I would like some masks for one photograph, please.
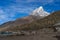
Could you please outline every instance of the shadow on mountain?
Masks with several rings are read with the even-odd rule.
[[[57,36],[57,35],[53,37],[57,38],[57,40],[60,40],[60,36]]]

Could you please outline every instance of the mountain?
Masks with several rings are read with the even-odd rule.
[[[21,25],[30,23],[37,20],[41,19],[51,14],[47,13],[49,12],[44,11],[43,7],[42,6],[36,9],[31,13],[29,14],[31,15],[21,18],[19,18],[14,21],[10,21],[5,23],[1,25],[0,26],[2,28],[4,29],[0,29],[1,30],[9,28],[13,28],[17,26],[21,26]],[[38,15],[39,15],[39,16],[38,17]]]
[[[30,15],[39,16],[45,17],[46,16],[50,15],[50,13],[49,13],[44,10],[42,6],[40,6],[40,7],[34,10]]]
[[[21,30],[36,30],[37,28],[37,30],[41,28],[45,28],[50,27],[54,28],[53,25],[54,25],[59,22],[60,22],[60,11],[56,11],[58,12],[55,12],[50,15],[45,17],[45,18],[34,21],[33,22],[29,24],[25,24],[21,26]]]
[[[33,10],[31,14],[30,12],[30,15],[25,17],[16,19],[15,21],[10,21],[5,23],[1,25],[0,26],[1,27],[6,27],[7,25],[11,25],[11,22],[13,26],[17,25],[26,24],[24,23],[29,23],[35,20],[40,19],[48,15],[49,15],[49,13],[44,11],[43,7],[41,5],[40,7],[36,9],[34,11]],[[37,16],[36,17],[36,15],[37,15]],[[38,17],[38,15],[39,15],[39,16]],[[41,17],[41,15],[42,15],[42,16]]]
[[[18,25],[14,27],[12,26],[11,28],[11,26],[7,28],[5,26],[5,29],[1,28],[0,30],[4,29],[2,30],[5,31],[12,31],[25,30],[37,30],[43,28],[54,28],[53,25],[59,22],[60,22],[60,11],[56,11],[58,12],[55,12],[51,14],[50,15],[38,20],[33,21],[30,23],[25,24],[18,26],[20,25]]]

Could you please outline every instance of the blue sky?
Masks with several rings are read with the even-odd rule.
[[[0,0],[0,24],[1,24],[8,21],[14,20],[18,18],[25,17],[23,16],[28,16],[29,14],[30,13],[35,9],[41,6],[43,6],[44,10],[48,12],[51,12],[60,10],[60,0]]]

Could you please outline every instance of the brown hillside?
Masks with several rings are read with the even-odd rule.
[[[44,18],[33,22],[29,24],[26,24],[21,26],[21,30],[27,30],[32,29],[30,30],[37,29],[43,28],[46,27],[44,28],[49,27],[53,27],[51,26],[59,22],[60,22],[60,11],[56,11],[58,12],[55,12],[48,16]]]

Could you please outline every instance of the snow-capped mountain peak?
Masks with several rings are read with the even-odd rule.
[[[46,12],[41,5],[40,7],[34,10],[31,14],[32,15],[36,16],[40,16],[44,17],[49,15],[51,13]]]
[[[39,11],[43,11],[43,7],[42,6],[38,8],[37,12],[39,13]]]

